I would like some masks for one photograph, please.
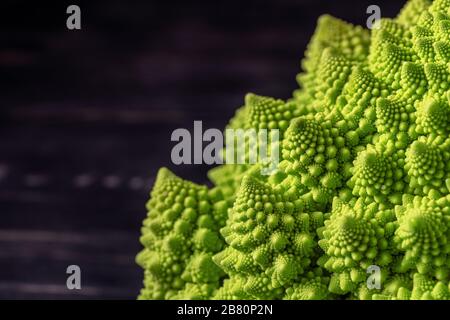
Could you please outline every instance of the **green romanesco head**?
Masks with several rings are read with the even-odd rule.
[[[164,167],[159,172],[147,206],[148,210],[148,215],[143,224],[141,242],[144,248],[136,258],[137,263],[145,270],[145,287],[141,293],[142,297],[153,299],[169,299],[181,297],[209,298],[219,286],[220,281],[224,275],[223,271],[212,262],[212,255],[222,249],[224,245],[223,240],[219,233],[220,227],[224,225],[227,215],[227,202],[223,200],[220,191],[201,186],[181,179]]]
[[[225,227],[220,230],[227,244],[227,248],[214,256],[214,261],[230,275],[231,281],[235,276],[245,283],[243,289],[246,294],[255,298],[275,298],[280,297],[285,287],[290,286],[304,271],[311,262],[310,258],[316,249],[314,235],[311,231],[322,223],[323,217],[322,213],[310,214],[303,212],[304,204],[302,200],[295,198],[295,194],[284,193],[285,190],[272,187],[269,183],[262,182],[251,176],[246,176],[243,180],[233,207],[230,212],[230,218]]]

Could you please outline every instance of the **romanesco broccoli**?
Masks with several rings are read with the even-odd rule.
[[[208,175],[216,187],[211,189],[182,180],[164,168],[160,170],[147,206],[149,213],[143,224],[141,242],[145,248],[136,259],[145,271],[144,287],[139,297],[145,299],[450,299],[450,0],[409,0],[396,19],[382,18],[377,29],[367,30],[326,15],[319,18],[318,25],[302,61],[302,72],[296,77],[300,86],[287,101],[249,94],[227,127],[235,129],[280,129],[280,161],[277,171],[270,176],[259,175],[260,164],[224,164],[211,170]],[[369,285],[368,270],[372,267],[379,268],[379,286]]]

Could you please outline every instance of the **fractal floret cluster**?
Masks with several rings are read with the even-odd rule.
[[[143,224],[141,240],[144,250],[136,256],[138,264],[144,269],[145,277],[139,299],[386,299],[390,300],[429,299],[450,300],[450,0],[409,0],[395,19],[382,18],[372,31],[326,15],[322,16],[302,61],[302,71],[297,77],[299,88],[288,101],[249,94],[226,128],[278,129],[280,133],[280,159],[277,169],[270,175],[261,175],[261,164],[224,164],[211,170],[208,175],[214,186],[210,188],[185,181],[164,168],[160,169],[147,206],[148,215]]]

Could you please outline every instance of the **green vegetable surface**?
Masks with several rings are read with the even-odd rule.
[[[277,171],[270,176],[261,175],[262,164],[224,164],[208,172],[214,189],[183,180],[164,168],[160,169],[147,206],[149,213],[143,224],[141,240],[144,250],[136,256],[138,264],[144,269],[145,277],[140,299],[450,299],[450,0],[410,0],[395,19],[382,18],[378,29],[368,30],[326,15],[319,18],[318,25],[302,61],[302,72],[297,77],[299,88],[288,101],[249,94],[226,128],[280,129],[280,161]],[[376,266],[379,270],[380,287],[371,286],[369,268]]]

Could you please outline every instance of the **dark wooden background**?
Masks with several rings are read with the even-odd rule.
[[[0,298],[60,299],[71,298],[135,298],[141,285],[142,271],[134,264],[134,256],[141,249],[138,241],[140,224],[146,213],[144,206],[157,169],[164,164],[186,178],[205,183],[206,166],[175,166],[170,164],[171,132],[178,127],[192,128],[194,120],[203,120],[205,127],[223,128],[248,91],[287,99],[296,87],[295,76],[300,67],[300,60],[320,14],[329,13],[355,23],[365,23],[367,5],[378,3],[384,16],[394,16],[404,1],[307,0],[195,1],[40,1],[2,0],[0,14]],[[71,3],[79,4],[82,11],[82,31],[70,31],[65,28],[66,8]],[[69,291],[66,287],[66,267],[72,264],[80,265],[82,272],[82,291]]]

